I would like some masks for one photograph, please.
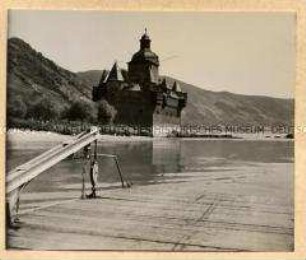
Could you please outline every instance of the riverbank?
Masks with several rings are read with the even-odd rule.
[[[6,134],[6,139],[8,148],[13,149],[41,149],[55,145],[68,140],[72,140],[75,136],[69,135],[64,135],[52,132],[46,131],[25,130],[15,129],[9,129]],[[141,136],[126,136],[104,135],[100,135],[99,142],[126,142],[145,141],[149,141],[153,139],[151,137]]]
[[[67,135],[59,134],[54,132],[46,131],[25,130],[15,129],[9,129],[6,136],[7,146],[11,149],[37,149],[44,148],[49,146],[56,145],[67,140],[71,140],[75,137],[72,135]],[[290,140],[283,136],[275,135],[269,135],[247,134],[241,134],[234,137],[236,138],[218,138],[192,137],[181,137],[178,139],[191,140],[199,140],[206,139],[208,140],[217,139],[238,140],[268,140],[283,141]],[[162,139],[167,137],[154,137],[154,138],[146,136],[126,136],[110,135],[104,134],[100,135],[99,142],[128,142],[147,141],[151,141],[157,139]],[[174,136],[169,138],[175,138]]]

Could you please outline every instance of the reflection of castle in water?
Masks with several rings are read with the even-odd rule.
[[[217,167],[222,167],[223,172],[227,166],[229,171],[235,166],[240,165],[244,162],[292,162],[293,154],[293,143],[281,142],[270,142],[265,146],[264,153],[262,148],[263,146],[262,142],[237,141],[219,140],[187,140],[171,138],[164,138],[145,141],[109,142],[99,146],[99,153],[117,154],[119,157],[120,164],[124,174],[130,175],[130,180],[140,183],[145,184],[159,176],[164,174],[167,178],[167,173],[207,172],[218,171]],[[120,181],[117,172],[116,167],[113,161],[106,158],[98,157],[101,168],[101,181],[108,182]],[[159,181],[166,180],[166,178],[157,178]],[[73,169],[68,170],[73,172]]]
[[[164,140],[154,140],[152,146],[152,163],[158,173],[170,173],[181,172],[182,165],[181,142],[180,140],[162,139]]]
[[[164,140],[158,140],[139,142],[113,143],[105,144],[103,146],[99,146],[99,152],[104,153],[117,154],[119,157],[120,163],[124,173],[128,173],[133,181],[145,182],[153,179],[158,174],[180,172],[182,165],[181,144],[180,140],[162,139]],[[116,172],[115,166],[112,160],[99,158],[99,161],[103,168],[102,176],[104,181],[118,181],[118,175],[113,173]]]
[[[159,58],[151,49],[151,40],[146,31],[140,40],[140,50],[133,55],[131,60],[128,64],[128,71],[120,69],[116,62],[113,66],[109,73],[103,73],[98,85],[93,87],[92,95],[95,102],[103,99],[107,100],[110,104],[116,108],[117,112],[114,122],[118,124],[134,125],[147,127],[152,129],[152,134],[155,127],[165,126],[177,128],[180,124],[181,112],[186,105],[187,101],[187,93],[182,90],[176,80],[173,84],[169,84],[166,79],[159,78]]]

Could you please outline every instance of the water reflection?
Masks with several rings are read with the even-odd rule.
[[[182,154],[181,151],[181,144],[183,143],[174,139],[167,139],[165,140],[157,140],[153,142],[152,147],[152,163],[155,167],[155,172],[163,174],[169,172],[181,172],[183,168],[183,166],[181,163]]]
[[[199,140],[167,139],[165,140],[144,141],[130,142],[110,142],[100,143],[98,149],[98,153],[117,154],[124,174],[128,174],[134,183],[141,185],[145,184],[161,175],[165,175],[168,173],[183,173],[188,171],[199,172],[211,171],[212,168],[225,167],[240,166],[251,163],[284,163],[293,162],[293,141],[259,141],[225,140]],[[67,159],[53,167],[36,178],[29,186],[28,190],[33,191],[45,191],[66,190],[69,185],[80,184],[82,176],[82,165],[80,160],[71,160]],[[21,150],[7,149],[7,170],[11,169],[23,163],[41,153],[42,149],[30,150],[32,149]],[[114,161],[109,158],[98,157],[100,173],[100,182],[104,182],[111,183],[120,181]]]

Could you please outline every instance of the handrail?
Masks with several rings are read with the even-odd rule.
[[[72,140],[61,144],[54,147],[40,155],[29,161],[17,167],[11,171],[7,173],[6,180],[6,199],[9,209],[10,216],[12,216],[14,212],[13,211],[19,199],[19,191],[28,183],[43,172],[53,166],[57,163],[75,153],[84,147],[98,140],[99,131],[97,127],[92,127],[90,131],[82,133]]]
[[[41,173],[72,154],[76,152],[85,146],[98,139],[98,128],[92,128],[91,131],[80,138],[78,138],[69,142],[65,142],[47,151],[41,155],[18,167],[8,173],[6,180],[6,194],[8,194],[21,186],[37,176]]]

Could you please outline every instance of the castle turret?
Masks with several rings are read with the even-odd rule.
[[[145,32],[143,36],[141,37],[140,42],[140,49],[146,49],[144,48],[150,49],[151,40],[150,39],[148,35],[147,34],[147,29],[145,29]]]
[[[151,40],[147,33],[146,29],[145,32],[142,36],[140,40],[140,50],[134,54],[131,60],[128,64],[128,68],[129,78],[131,82],[140,84],[142,87],[146,87],[149,84],[158,84],[159,76],[158,68],[159,66],[159,59],[157,55],[151,51]]]
[[[121,72],[120,67],[119,69],[118,65],[116,61],[113,66],[106,79],[105,80],[106,82],[111,81],[118,81],[123,82],[124,80],[124,79]]]
[[[182,92],[180,85],[175,81],[173,85],[172,90],[175,92]]]

